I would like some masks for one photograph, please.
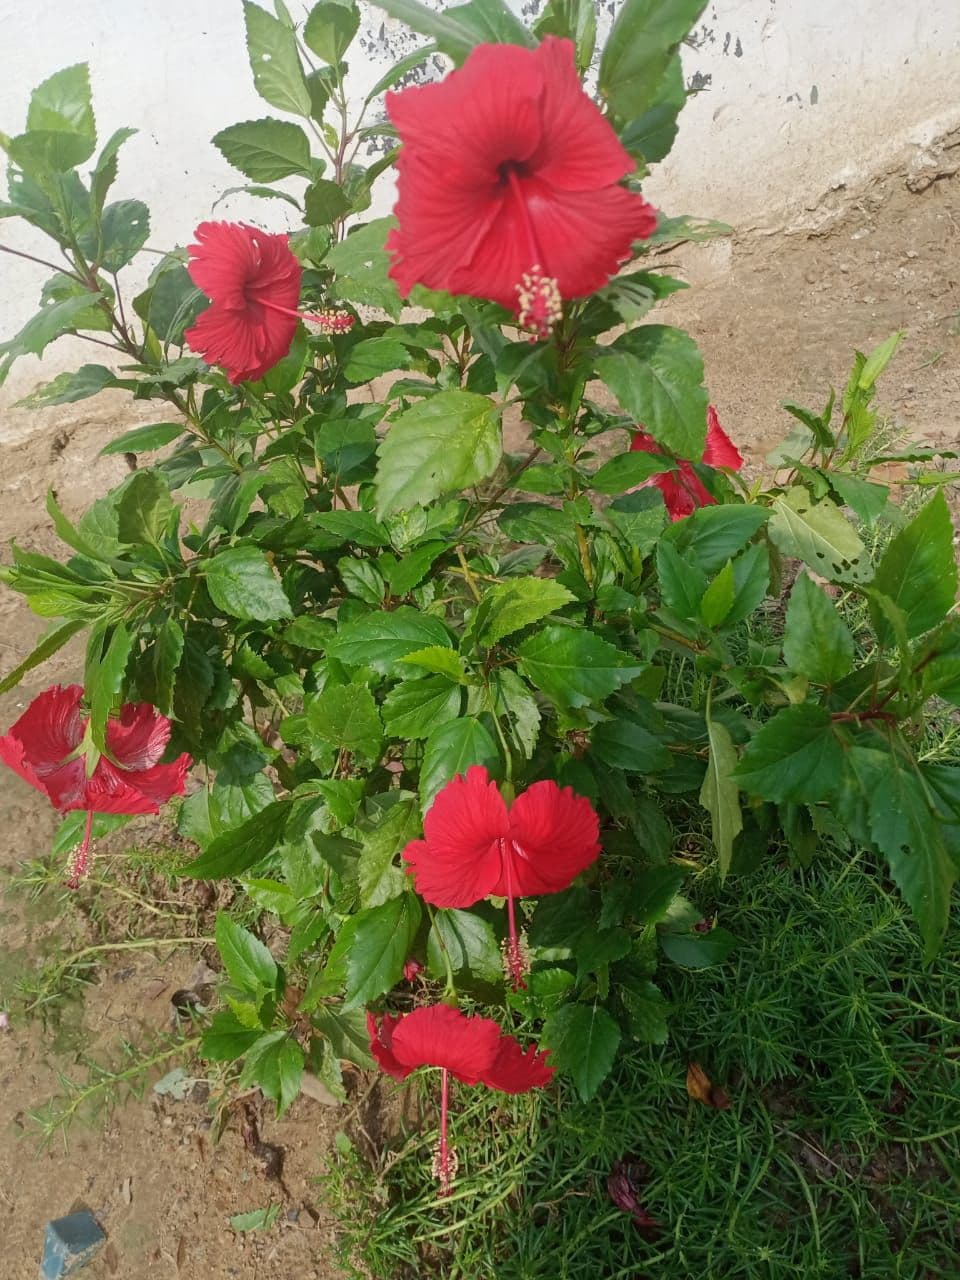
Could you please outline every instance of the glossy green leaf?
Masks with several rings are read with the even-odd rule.
[[[400,854],[410,841],[419,837],[421,830],[420,812],[415,800],[411,797],[394,803],[385,813],[377,826],[363,835],[358,867],[361,908],[375,907],[404,892],[408,882],[403,865],[399,862]]]
[[[417,507],[480,482],[492,474],[500,460],[502,450],[499,412],[487,397],[463,391],[448,391],[438,393],[408,409],[393,421],[378,450],[379,461],[376,484],[378,519],[404,509]]]
[[[348,919],[342,926],[327,966],[335,971],[342,965],[346,976],[346,997],[343,1007],[348,1010],[367,1005],[398,982],[420,923],[421,909],[418,901],[412,893],[406,892],[379,905],[359,912]]]
[[[746,746],[740,764],[732,776],[746,792],[779,803],[786,801],[815,803],[833,796],[840,784],[843,770],[844,750],[834,729],[830,711],[813,703],[783,708],[762,726]]]
[[[285,826],[291,811],[291,803],[288,799],[274,802],[252,816],[236,828],[218,835],[198,858],[183,868],[183,874],[200,879],[217,879],[241,875],[276,849],[282,841]]]
[[[705,933],[674,933],[661,930],[658,935],[660,945],[667,958],[685,968],[700,969],[723,963],[737,943],[737,939],[724,928],[714,928]]]
[[[908,637],[913,638],[935,627],[955,604],[957,593],[957,569],[954,546],[954,531],[944,493],[940,491],[892,540],[881,558],[873,583],[875,588],[889,597],[905,617]],[[880,611],[872,610],[873,621],[881,644],[890,645],[894,638],[890,624]]]
[[[312,104],[299,56],[295,32],[283,23],[249,0],[243,0],[247,48],[256,89],[262,98],[273,106],[293,114],[309,118]]]
[[[791,670],[817,684],[830,685],[843,678],[853,667],[855,653],[853,637],[829,596],[804,573],[797,576],[786,613],[783,643],[784,659]]]
[[[491,924],[484,918],[470,911],[450,909],[434,911],[431,929],[427,939],[427,963],[433,977],[440,981],[446,978],[448,964],[451,971],[456,974],[466,971],[474,979],[490,983],[497,983],[503,980],[503,963],[500,947]]]
[[[605,44],[599,71],[599,89],[615,115],[625,120],[632,120],[648,109],[654,102],[671,58],[706,6],[706,0],[624,0]]]
[[[242,991],[256,996],[276,990],[278,971],[276,963],[270,951],[261,940],[235,922],[227,912],[221,910],[216,917],[215,934],[218,951],[231,982]]]
[[[825,499],[817,503],[803,486],[795,486],[772,500],[773,513],[768,525],[770,538],[783,554],[801,559],[822,576],[841,582],[864,582],[869,580],[872,571],[864,546],[855,529],[835,504]]]
[[[549,1016],[545,1022],[540,1044],[551,1049],[551,1064],[571,1078],[582,1101],[589,1101],[609,1074],[621,1039],[621,1032],[618,1025],[606,1010],[599,1006],[576,1003],[565,1005]]]
[[[450,639],[446,627],[439,619],[422,613],[410,606],[401,606],[393,611],[370,613],[341,627],[327,645],[327,654],[352,667],[368,666],[383,674],[410,676],[410,668],[401,665],[403,659],[424,649],[436,647],[449,647]]]
[[[558,626],[549,626],[525,641],[517,650],[520,670],[534,686],[546,694],[559,706],[575,708],[601,701],[639,674],[639,668],[621,665],[621,655],[618,649],[590,631]]]
[[[438,791],[457,774],[465,774],[470,765],[483,765],[495,775],[500,769],[500,753],[495,741],[481,720],[473,716],[464,716],[436,728],[426,740],[420,774],[420,794],[422,810],[426,812]]]
[[[383,720],[388,734],[399,739],[411,739],[426,738],[436,729],[451,720],[457,719],[461,711],[462,693],[459,686],[440,674],[402,682],[390,691],[383,703]]]
[[[476,618],[471,629],[483,645],[493,645],[517,631],[542,619],[575,600],[572,592],[554,580],[530,576],[514,578],[496,585],[486,592],[477,609]]]
[[[321,693],[306,703],[307,721],[311,734],[334,747],[373,764],[378,758],[383,738],[383,730],[377,705],[370,691],[365,685],[353,684],[344,686],[327,685]]]
[[[292,176],[312,177],[309,140],[300,125],[271,118],[265,118],[232,125],[213,136],[213,142],[230,164],[254,182],[268,183]]]
[[[725,877],[731,866],[734,841],[744,827],[739,799],[739,790],[734,774],[738,761],[737,752],[729,732],[723,723],[713,717],[708,706],[707,719],[709,754],[706,773],[699,797],[700,803],[711,815],[713,843],[717,851],[721,880]]]
[[[662,325],[641,325],[618,338],[595,362],[596,373],[616,398],[623,409],[649,432],[658,443],[685,459],[700,460],[705,447],[707,396],[703,383],[703,362],[696,344],[685,332]]]
[[[216,606],[229,616],[244,620],[271,621],[293,616],[290,604],[265,555],[252,546],[243,545],[220,552],[203,563],[203,573],[210,596]]]
[[[357,33],[360,17],[357,8],[352,4],[339,3],[335,0],[322,0],[312,7],[303,31],[304,43],[324,62],[331,65],[339,63]]]

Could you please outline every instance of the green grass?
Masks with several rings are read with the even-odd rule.
[[[674,1005],[669,1044],[631,1050],[593,1103],[581,1105],[565,1087],[517,1100],[458,1087],[451,1119],[462,1165],[452,1198],[439,1201],[428,1169],[435,1135],[434,1080],[421,1084],[422,1121],[366,1159],[367,1139],[342,1144],[323,1182],[340,1220],[343,1254],[358,1274],[388,1280],[435,1276],[450,1280],[635,1280],[647,1277],[770,1280],[889,1280],[960,1276],[960,931],[954,927],[937,962],[924,970],[918,938],[897,897],[871,858],[823,850],[815,867],[803,872],[773,865],[719,888],[704,878],[697,894],[742,941],[727,965],[698,973],[665,967],[658,975]],[[663,1230],[646,1238],[609,1199],[604,1186],[613,1161],[629,1153],[648,1166],[641,1201]],[[688,1098],[684,1081],[689,1062],[697,1061],[732,1100],[730,1110],[716,1111]]]

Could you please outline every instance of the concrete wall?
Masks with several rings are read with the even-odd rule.
[[[908,152],[918,158],[937,137],[960,124],[960,0],[723,0],[713,0],[684,54],[687,80],[703,89],[687,106],[675,151],[648,184],[649,197],[672,212],[687,212],[727,221],[739,229],[770,228],[816,216],[830,190],[855,185]],[[243,181],[207,141],[223,125],[275,112],[254,93],[244,46],[240,0],[162,0],[148,5],[117,0],[0,0],[0,128],[11,134],[22,129],[30,88],[55,70],[82,59],[90,62],[100,137],[124,124],[141,130],[123,149],[114,197],[141,196],[152,210],[151,245],[161,248],[184,242],[224,189]],[[30,263],[0,255],[0,338],[15,332],[31,314],[46,272]],[[395,54],[413,47],[400,26],[370,6],[353,70],[358,90],[373,83]],[[50,349],[43,363],[25,358],[0,393],[0,409],[38,381],[97,353],[90,345],[65,339]],[[218,206],[218,216],[252,218],[274,229],[288,225],[286,205],[232,197]],[[43,239],[15,221],[0,221],[0,242],[46,256]],[[543,0],[515,0],[515,7],[528,15],[540,9]],[[603,26],[620,5],[598,0]],[[126,272],[130,289],[140,284],[135,267]],[[295,15],[309,7],[287,0]]]

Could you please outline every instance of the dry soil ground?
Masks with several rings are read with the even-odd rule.
[[[44,1221],[82,1202],[98,1213],[109,1235],[109,1246],[86,1273],[93,1280],[119,1275],[124,1280],[276,1280],[336,1277],[331,1220],[324,1214],[321,1188],[324,1154],[342,1116],[317,1102],[301,1098],[280,1124],[264,1114],[261,1137],[285,1150],[284,1194],[245,1145],[236,1121],[217,1145],[210,1139],[204,1103],[160,1101],[150,1092],[116,1112],[103,1128],[73,1129],[66,1146],[57,1142],[39,1156],[28,1112],[58,1090],[56,1071],[74,1072],[79,1046],[104,1054],[124,1037],[140,1045],[170,1026],[172,992],[187,984],[198,953],[160,948],[120,952],[105,959],[81,1008],[54,1039],[14,1015],[0,1042],[3,1142],[0,1146],[1,1274],[8,1280],[34,1280]],[[944,173],[918,182],[905,172],[886,175],[826,219],[816,232],[727,238],[671,255],[671,268],[696,286],[672,300],[665,315],[690,330],[703,348],[711,394],[728,431],[756,466],[790,422],[778,405],[783,397],[820,407],[830,385],[842,383],[854,348],[869,348],[897,328],[906,331],[900,354],[881,384],[880,402],[914,437],[943,445],[960,443],[960,178]],[[98,459],[99,448],[130,421],[129,405],[104,397],[27,420],[12,410],[1,423],[0,466],[0,541],[60,554],[43,505],[47,487],[56,489],[67,514],[74,515],[123,476],[123,459]],[[47,852],[57,822],[44,801],[12,775],[0,773],[0,873]],[[38,951],[56,941],[61,929],[8,897],[1,921],[0,999],[9,1001],[16,974],[35,965]],[[9,671],[28,651],[44,628],[13,593],[0,586],[0,671]],[[41,686],[77,674],[79,649],[71,648],[29,678],[23,687],[0,698],[0,726],[6,727]],[[228,1229],[228,1216],[283,1199],[281,1222],[272,1232],[243,1238]],[[173,909],[197,911],[197,903],[182,902]]]

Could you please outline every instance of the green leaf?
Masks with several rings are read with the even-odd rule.
[[[241,1087],[256,1084],[266,1096],[275,1102],[279,1118],[299,1094],[305,1062],[303,1049],[287,1030],[276,1030],[263,1036],[248,1050],[239,1082]]]
[[[31,95],[27,118],[27,130],[32,131],[76,134],[89,144],[89,149],[74,162],[81,163],[93,153],[96,141],[96,131],[91,96],[88,64],[80,63],[55,73],[37,87]]]
[[[855,529],[834,503],[825,499],[817,503],[803,486],[793,486],[783,495],[774,498],[772,504],[773,514],[769,522],[769,537],[783,554],[801,559],[822,576],[841,582],[866,582],[871,574],[871,567],[862,542]]]
[[[229,1218],[229,1225],[233,1231],[243,1233],[258,1230],[268,1230],[274,1226],[278,1219],[282,1207],[280,1203],[273,1203],[267,1207],[244,1213],[236,1214]]]
[[[437,674],[448,676],[452,680],[462,684],[465,680],[466,670],[462,657],[450,648],[434,645],[406,654],[400,661],[404,664],[409,664]]]
[[[669,60],[652,104],[639,116],[630,121],[621,133],[621,143],[633,156],[638,157],[648,166],[663,159],[669,154],[678,132],[678,117],[686,102],[687,95],[680,57],[675,53]]]
[[[0,679],[0,695],[19,685],[24,675],[44,662],[61,648],[86,625],[84,619],[72,619],[59,625],[49,632],[44,637],[23,661],[6,676]]]
[[[100,250],[96,260],[99,266],[108,271],[115,273],[128,264],[146,243],[150,233],[150,217],[148,207],[140,200],[125,200],[110,204],[103,210],[100,231]]]
[[[709,755],[706,773],[699,797],[700,803],[711,814],[713,843],[717,851],[721,880],[725,877],[730,868],[734,841],[743,828],[742,814],[739,801],[739,789],[733,775],[738,763],[737,752],[729,732],[723,724],[712,717],[708,703],[706,719],[709,743]]]
[[[728,561],[706,589],[700,602],[700,614],[705,624],[712,628],[719,627],[727,618],[734,604],[735,592],[734,570],[732,561]]]
[[[210,596],[216,606],[226,614],[243,620],[270,621],[292,616],[292,610],[282,587],[262,552],[251,546],[238,546],[219,553],[203,563],[203,571]]]
[[[653,773],[670,767],[672,757],[664,744],[645,728],[632,720],[624,718],[602,722],[594,728],[591,737],[591,751],[600,760],[611,767],[637,773]]]
[[[185,643],[184,633],[179,623],[172,618],[167,618],[157,632],[153,655],[153,672],[154,678],[153,697],[156,707],[165,715],[172,716],[175,685]]]
[[[439,13],[414,0],[378,0],[378,6],[413,30],[434,40],[438,48],[458,65],[466,59],[473,47],[481,43],[507,43],[530,47],[533,42],[529,32],[500,0],[473,0],[468,4],[445,8]]]
[[[328,961],[328,967],[335,972],[342,965],[346,976],[346,997],[343,1008],[350,1010],[368,1004],[390,989],[400,980],[404,963],[409,953],[421,919],[421,908],[415,896],[408,892],[379,905],[359,912],[344,922]]]
[[[369,1049],[369,1034],[366,1023],[366,1014],[364,1010],[347,1010],[331,1005],[317,1007],[312,1013],[311,1019],[317,1032],[328,1040],[337,1059],[351,1062],[363,1069],[370,1069],[376,1065]]]
[[[830,486],[839,496],[843,504],[851,508],[859,519],[872,525],[886,507],[889,496],[889,486],[868,481],[853,475],[831,471],[826,473]]]
[[[451,645],[446,626],[437,618],[423,614],[411,606],[401,606],[393,611],[368,614],[341,627],[327,645],[327,654],[350,667],[370,666],[379,673],[402,676],[411,674],[400,665],[403,659],[427,648]]]
[[[629,1016],[630,1031],[634,1039],[643,1043],[661,1044],[666,1043],[668,1036],[667,1016],[670,1010],[670,1005],[657,986],[648,980],[635,985],[618,987],[620,996]]]
[[[480,482],[492,474],[500,461],[502,448],[499,412],[487,397],[463,391],[444,391],[414,405],[394,420],[379,447],[376,486],[378,518],[406,509],[422,506],[448,493],[456,492]]]
[[[311,10],[303,31],[304,42],[322,61],[332,66],[340,62],[356,34],[359,27],[359,11],[351,4],[345,5],[334,0],[321,0]]]
[[[931,629],[940,622],[954,605],[957,592],[957,568],[953,543],[954,532],[944,494],[940,490],[908,525],[897,533],[883,554],[874,579],[874,587],[889,597],[905,616],[907,635],[913,638]],[[878,638],[883,645],[890,645],[894,638],[890,624],[879,610],[873,609],[872,616]]]
[[[603,1007],[577,1003],[565,1005],[549,1016],[544,1025],[541,1040],[542,1045],[551,1049],[551,1064],[571,1078],[582,1101],[587,1102],[593,1097],[612,1068],[621,1037],[620,1027]]]
[[[336,272],[336,277],[328,291],[330,296],[382,309],[395,319],[399,318],[402,302],[396,284],[388,275],[391,259],[384,247],[387,234],[396,224],[392,216],[374,220],[349,233],[346,238],[330,248],[323,261]]]
[[[135,428],[123,434],[109,443],[100,451],[102,456],[128,452],[136,453],[153,451],[160,448],[176,439],[184,433],[185,427],[183,423],[158,423]]]
[[[313,177],[309,140],[300,125],[267,117],[234,125],[217,133],[212,140],[228,162],[255,183],[268,183],[292,176]]]
[[[516,578],[497,584],[486,593],[477,610],[477,619],[472,626],[480,643],[489,646],[558,610],[576,599],[573,593],[554,580],[530,576]]]
[[[351,203],[341,187],[337,183],[327,179],[317,178],[306,191],[304,198],[305,220],[309,226],[320,227],[330,225],[350,211]],[[363,378],[353,378],[352,381],[361,381]]]
[[[205,1031],[200,1049],[200,1056],[208,1061],[221,1062],[234,1062],[243,1057],[260,1038],[262,1033],[260,1029],[247,1027],[241,1024],[231,1010],[216,1013],[209,1028]]]
[[[844,751],[834,730],[830,712],[825,708],[811,703],[782,709],[761,727],[748,744],[733,776],[746,792],[779,803],[786,801],[815,803],[830,797],[838,788],[843,771]]]
[[[868,391],[872,389],[876,381],[892,358],[904,335],[904,331],[897,331],[881,343],[869,354],[860,370],[857,381],[858,386],[861,391]]]
[[[151,469],[142,469],[135,472],[125,487],[117,505],[118,527],[118,538],[122,542],[134,545],[149,545],[158,546],[168,531],[175,510],[166,481],[162,475]]]
[[[327,685],[319,695],[308,700],[306,706],[307,723],[312,734],[336,748],[360,757],[370,763],[376,762],[382,745],[383,733],[378,707],[370,691],[365,685],[353,684],[345,686]]]
[[[245,821],[238,827],[218,835],[198,858],[183,868],[182,874],[199,879],[218,879],[241,875],[280,845],[291,808],[291,800],[280,800],[268,805]]]
[[[705,448],[707,397],[703,384],[703,362],[695,342],[685,332],[662,325],[643,325],[622,335],[595,362],[596,373],[616,398],[623,409],[661,444],[682,458],[699,461]]]
[[[247,48],[256,90],[265,101],[282,110],[304,117],[310,117],[312,103],[298,54],[295,31],[249,0],[244,0],[244,12]]]
[[[393,804],[376,828],[364,834],[358,866],[360,904],[363,909],[378,906],[404,892],[408,883],[404,870],[396,861],[399,855],[410,841],[419,837],[421,828],[419,811],[412,797]]]
[[[654,453],[639,451],[629,451],[616,456],[599,468],[589,482],[590,488],[604,494],[619,495],[655,476],[675,470],[676,465],[671,458]]]
[[[854,746],[847,755],[847,771],[839,796],[841,815],[859,839],[864,839],[864,824],[868,825],[870,837],[887,859],[892,876],[916,918],[925,946],[925,958],[930,961],[939,949],[948,925],[951,889],[959,874],[944,841],[942,820],[933,812],[929,791],[913,760],[905,763],[888,751]]]
[[[540,41],[548,34],[572,40],[576,49],[576,64],[579,71],[585,74],[592,61],[596,36],[596,7],[592,0],[549,0],[534,27],[534,33]]]
[[[258,997],[265,992],[275,991],[278,977],[277,965],[271,953],[262,941],[236,923],[225,911],[216,914],[215,935],[218,950],[229,978],[239,990]]]
[[[18,403],[18,407],[34,409],[42,407],[76,402],[90,397],[111,386],[119,385],[119,381],[113,371],[103,366],[86,364],[78,370],[60,374],[50,382],[39,387]]]
[[[421,805],[424,812],[429,808],[438,791],[457,774],[465,774],[470,765],[482,765],[495,774],[500,767],[500,754],[496,744],[481,720],[473,716],[464,716],[437,728],[426,740],[419,782]]]
[[[122,689],[127,665],[133,643],[133,637],[122,623],[114,628],[109,642],[99,661],[93,664],[88,661],[85,681],[90,710],[89,730],[94,744],[101,752],[107,750],[106,727],[114,702]]]
[[[117,154],[124,142],[137,133],[137,129],[127,128],[120,128],[113,133],[104,146],[91,173],[90,191],[92,204],[96,211],[102,210],[106,196],[117,176],[118,168]]]
[[[42,306],[17,335],[7,343],[0,345],[0,358],[7,351],[8,357],[26,354],[42,355],[47,346],[57,338],[76,330],[98,295],[92,291],[65,298],[61,301]]]
[[[185,330],[209,304],[208,300],[194,284],[182,263],[172,258],[162,264],[151,280],[149,287],[134,298],[133,307],[140,319],[151,328],[160,342],[182,345]]]
[[[441,674],[424,678],[404,681],[391,690],[383,703],[383,718],[387,733],[394,738],[405,739],[426,738],[438,727],[460,716],[462,695],[460,687]]]
[[[691,619],[699,616],[701,601],[707,587],[706,576],[696,565],[681,557],[672,542],[664,537],[657,546],[657,570],[663,599],[668,608],[680,618]]]
[[[828,596],[806,573],[796,578],[786,613],[783,643],[784,660],[791,670],[817,684],[830,685],[843,678],[853,668],[855,653],[853,637]]]
[[[484,982],[497,983],[503,980],[503,965],[500,947],[490,923],[479,915],[464,910],[443,909],[434,911],[431,929],[427,939],[427,963],[431,973],[438,980],[445,979],[447,971],[445,958],[454,974],[466,970],[472,978]]]
[[[730,504],[701,507],[682,520],[671,525],[664,537],[678,549],[682,560],[694,564],[706,575],[715,573],[730,558],[747,545],[769,518],[770,512],[761,506]]]
[[[696,969],[706,968],[723,962],[737,944],[737,939],[724,928],[714,928],[706,933],[673,933],[661,930],[658,935],[660,945],[664,953],[669,959],[685,968]]]
[[[706,0],[625,0],[609,33],[600,63],[598,87],[614,115],[625,120],[633,120],[650,107],[656,99],[667,68],[679,44],[687,35],[706,6]]]
[[[550,625],[523,642],[517,651],[520,669],[536,688],[540,689],[559,706],[574,708],[602,701],[617,689],[639,675],[639,668],[622,666],[620,650],[590,631]]]

